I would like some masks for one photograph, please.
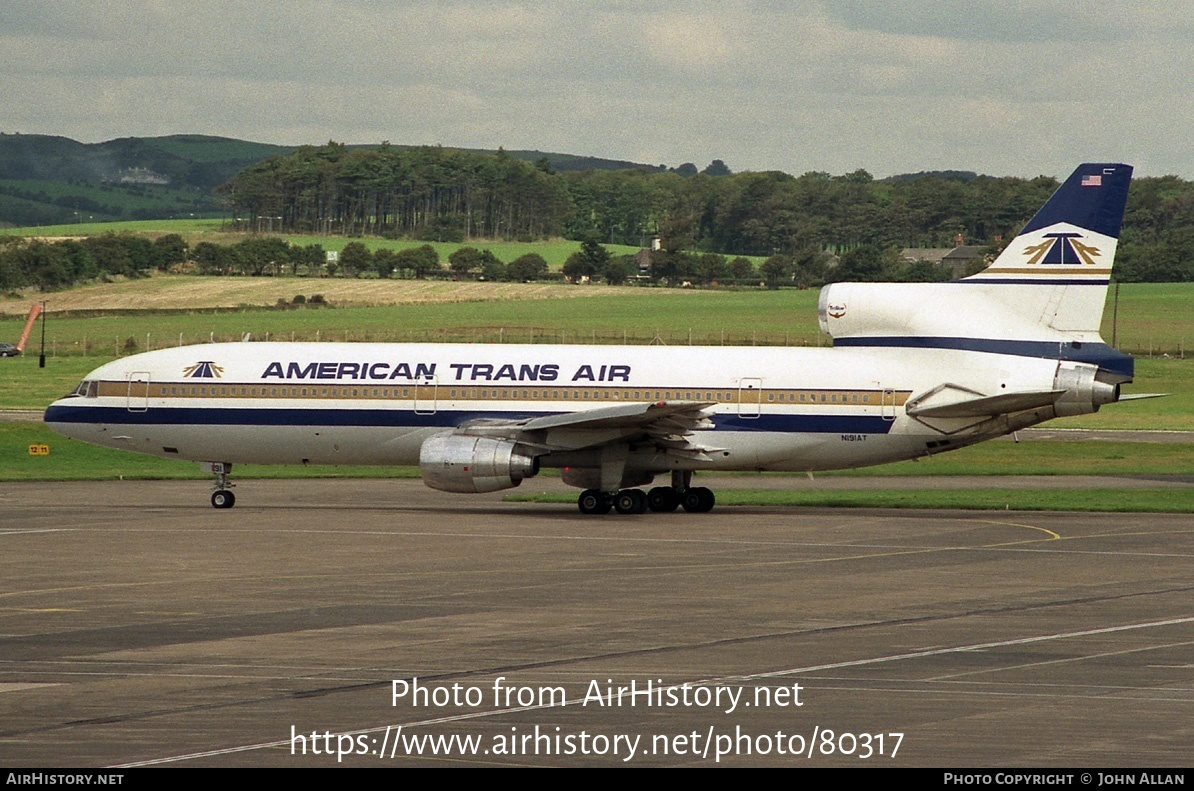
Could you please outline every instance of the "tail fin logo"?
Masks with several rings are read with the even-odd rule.
[[[1094,265],[1098,263],[1095,259],[1102,254],[1096,246],[1084,244],[1076,240],[1083,238],[1081,234],[1069,232],[1044,234],[1045,241],[1025,248],[1022,253],[1027,259],[1029,265],[1043,264],[1048,265]]]
[[[217,365],[212,361],[201,361],[193,365],[183,369],[183,376],[189,378],[221,378],[224,368]]]

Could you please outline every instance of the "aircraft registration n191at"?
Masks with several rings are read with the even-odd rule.
[[[973,276],[948,283],[833,283],[821,291],[818,310],[821,329],[833,338],[832,348],[655,347],[242,342],[172,348],[121,358],[92,371],[74,392],[49,406],[44,421],[61,434],[95,444],[200,463],[216,477],[212,505],[224,509],[235,503],[228,476],[233,464],[419,465],[426,485],[445,492],[478,493],[515,487],[544,468],[559,468],[566,483],[582,489],[577,505],[586,514],[713,509],[714,493],[691,482],[702,471],[812,471],[861,467],[935,454],[998,437],[1056,417],[1090,413],[1121,399],[1120,386],[1133,378],[1133,359],[1103,343],[1099,330],[1132,170],[1124,164],[1083,164],[1072,174],[988,268]],[[640,489],[666,474],[669,485]]]

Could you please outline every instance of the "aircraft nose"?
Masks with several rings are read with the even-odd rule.
[[[43,415],[43,421],[49,428],[57,433],[67,436],[73,436],[71,428],[79,422],[77,418],[77,408],[71,406],[59,399],[48,406]]]

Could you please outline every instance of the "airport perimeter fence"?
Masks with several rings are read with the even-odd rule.
[[[712,331],[677,330],[609,329],[581,331],[536,327],[467,327],[420,330],[364,330],[342,329],[286,332],[200,333],[157,334],[132,328],[115,335],[71,337],[67,335],[47,334],[45,352],[49,357],[120,357],[161,348],[225,342],[336,342],[389,343],[536,344],[706,346],[759,346],[830,347],[833,341],[827,336],[810,331],[763,332],[741,328]],[[1116,346],[1119,350],[1136,356],[1186,359],[1186,341],[1185,337],[1165,338],[1135,338],[1121,332]],[[40,353],[40,340],[35,335],[27,346],[26,354]]]

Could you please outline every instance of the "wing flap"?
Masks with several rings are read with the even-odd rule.
[[[529,420],[519,426],[520,430],[531,431],[547,429],[570,428],[597,429],[642,427],[667,421],[666,425],[686,431],[708,417],[703,412],[704,408],[715,405],[715,402],[698,402],[677,401],[673,402],[645,402],[625,403],[614,406],[547,416]]]
[[[573,450],[596,447],[618,442],[626,443],[648,441],[674,453],[690,453],[698,457],[717,449],[693,443],[691,437],[693,430],[712,427],[706,408],[714,406],[715,402],[676,401],[672,402],[635,402],[594,409],[550,415],[513,422],[483,419],[457,427],[457,433],[502,437],[545,450]]]

